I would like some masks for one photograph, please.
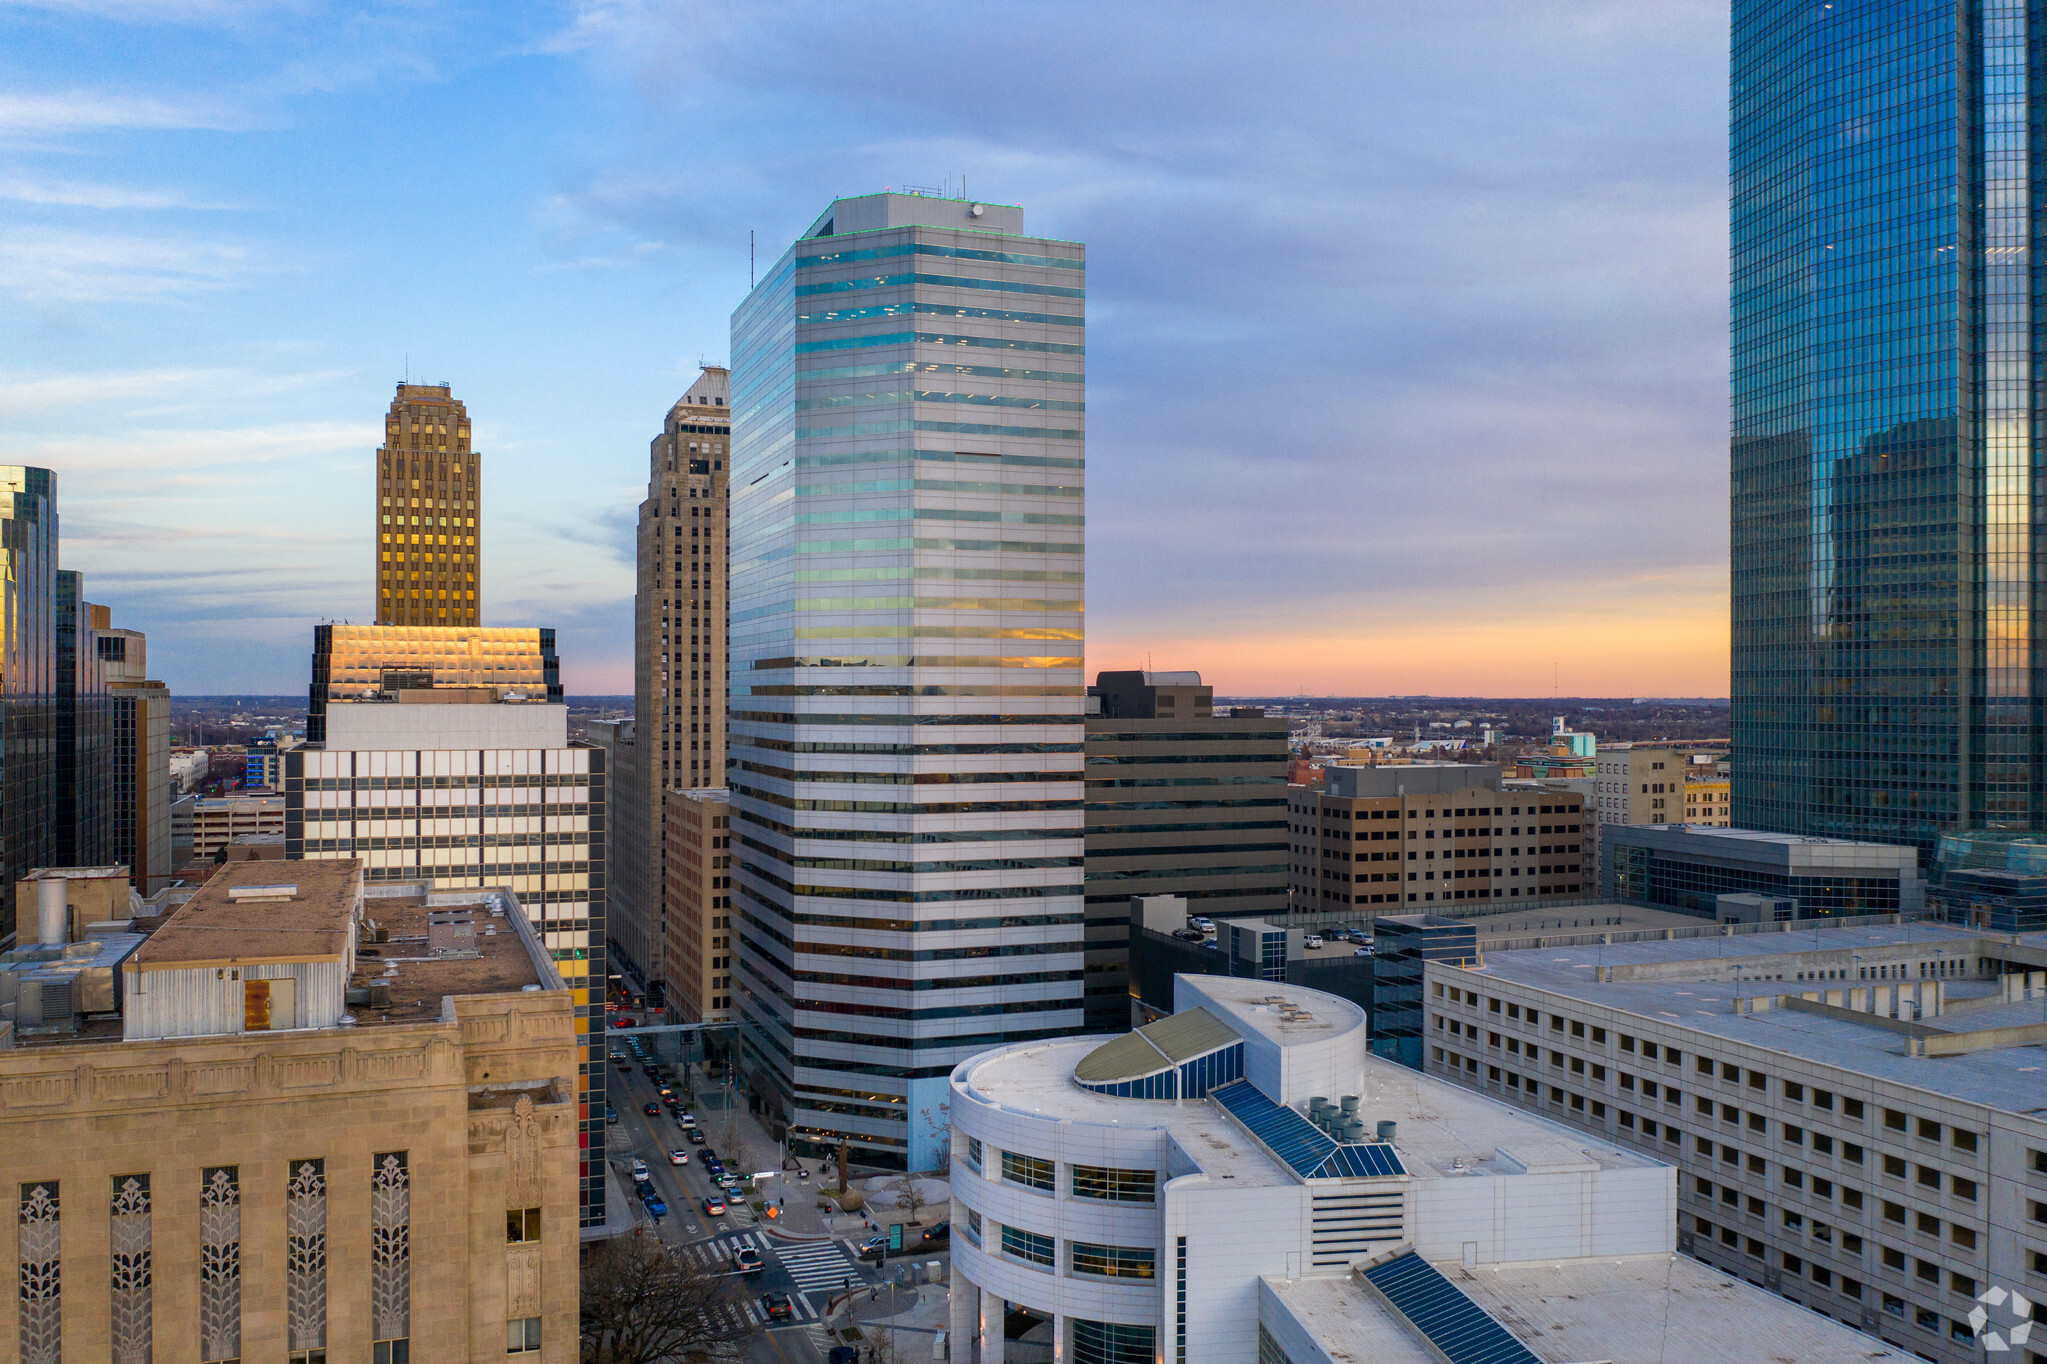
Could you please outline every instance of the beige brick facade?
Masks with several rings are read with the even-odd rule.
[[[10,1201],[0,1234],[9,1274],[0,1301],[0,1359],[15,1359],[21,1342],[19,1199],[25,1186],[55,1181],[60,1202],[63,1359],[111,1360],[110,1197],[120,1176],[149,1175],[154,1364],[197,1364],[199,1354],[200,1218],[203,1171],[235,1166],[240,1190],[241,1358],[286,1360],[286,1193],[300,1162],[324,1160],[326,1183],[325,1347],[330,1360],[370,1361],[371,1201],[374,1158],[404,1151],[410,1187],[410,1361],[505,1360],[507,1318],[541,1318],[543,1349],[517,1358],[566,1364],[576,1357],[578,1274],[576,1040],[573,996],[560,989],[447,998],[440,1021],[236,1036],[129,1042],[73,1042],[0,1051],[0,1191]],[[541,1208],[539,1244],[508,1244],[507,1210]]]

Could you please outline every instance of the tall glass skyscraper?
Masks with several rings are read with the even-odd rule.
[[[2032,258],[2031,115],[2032,15],[2018,0],[1836,0],[1833,5],[1735,0],[1731,17],[1733,821],[1760,829],[1930,845],[1943,828],[2034,828],[2043,818],[2041,593],[2039,421],[2040,339],[2030,300],[2042,277]]]
[[[947,1077],[953,1064],[987,1047],[1083,1030],[1083,680],[1082,676],[1084,248],[1024,234],[1020,208],[887,192],[834,202],[766,274],[732,318],[730,699],[732,923],[744,1063],[799,1150],[851,1145],[863,1160],[928,1169],[947,1140]]]

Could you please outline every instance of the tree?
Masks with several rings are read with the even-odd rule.
[[[745,1310],[741,1277],[702,1271],[652,1236],[630,1235],[594,1246],[583,1258],[581,1285],[581,1359],[584,1364],[722,1364],[742,1360],[748,1342],[758,1331]]]
[[[894,1195],[896,1207],[904,1223],[915,1223],[922,1206],[915,1173],[906,1173],[888,1186]]]

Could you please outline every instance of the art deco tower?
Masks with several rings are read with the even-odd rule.
[[[377,558],[375,615],[380,625],[476,626],[479,622],[479,582],[480,460],[471,447],[471,428],[463,403],[452,398],[449,386],[400,383],[386,417],[386,441],[378,450]]]
[[[730,422],[728,371],[707,365],[684,396],[672,406],[649,449],[650,477],[638,524],[633,738],[614,749],[613,875],[610,902],[612,938],[647,982],[666,978],[671,907],[666,903],[664,793],[719,787],[725,782],[728,453]]]

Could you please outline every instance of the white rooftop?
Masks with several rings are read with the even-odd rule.
[[[1709,1359],[1718,1364],[1846,1364],[1850,1361],[1908,1360],[1909,1353],[1680,1254],[1463,1269],[1456,1261],[1435,1267],[1538,1355],[1554,1364],[1594,1360],[1622,1364],[1666,1364]],[[1313,1335],[1330,1359],[1344,1364],[1441,1364],[1419,1335],[1356,1279],[1342,1278],[1264,1279],[1265,1288]]]

